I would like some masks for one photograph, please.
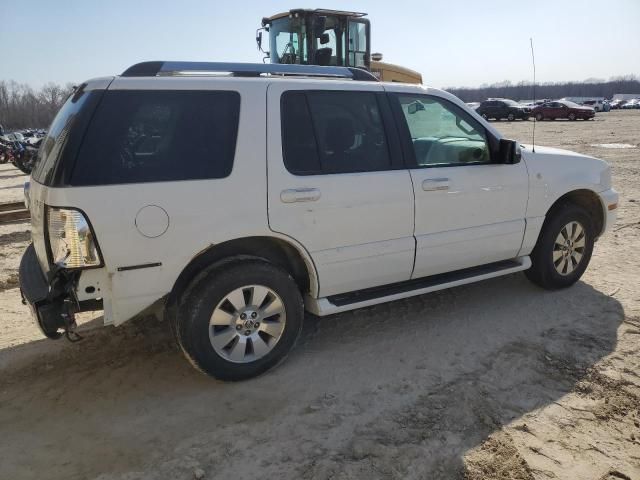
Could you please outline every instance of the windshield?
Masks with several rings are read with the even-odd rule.
[[[272,63],[294,64],[303,64],[307,63],[307,51],[306,28],[302,19],[291,19],[288,17],[273,20],[269,28],[270,48],[270,54]]]
[[[513,106],[519,106],[521,105],[514,101],[509,99],[502,100],[508,105]]]
[[[573,108],[578,108],[581,106],[573,102],[569,101],[564,101],[564,100],[560,102],[568,107]]]

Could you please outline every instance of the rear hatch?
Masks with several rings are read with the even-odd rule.
[[[39,149],[37,159],[31,175],[31,185],[29,193],[29,206],[31,215],[32,233],[32,238],[38,259],[43,272],[47,273],[49,269],[45,222],[45,206],[49,189],[62,187],[66,186],[67,173],[73,168],[82,139],[92,116],[105,90],[114,78],[108,77],[89,81],[79,86],[67,100],[54,119]]]

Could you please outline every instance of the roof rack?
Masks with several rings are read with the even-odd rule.
[[[125,70],[121,75],[124,77],[171,76],[176,75],[224,73],[242,77],[257,77],[263,75],[292,76],[302,76],[356,80],[361,81],[379,81],[376,77],[366,70],[350,67],[306,65],[278,64],[244,63],[204,62],[156,61],[150,61],[136,64]]]

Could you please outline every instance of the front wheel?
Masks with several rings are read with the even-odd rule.
[[[536,121],[542,121],[544,118],[543,114],[541,113],[537,113],[535,116]]]
[[[595,238],[595,233],[591,217],[585,209],[574,204],[569,203],[560,206],[548,217],[544,224],[536,245],[531,255],[532,267],[524,273],[529,280],[543,288],[551,290],[569,287],[579,280],[586,269],[592,254]]]
[[[304,311],[301,294],[294,280],[286,271],[261,259],[244,259],[226,262],[198,277],[181,298],[176,317],[176,331],[178,343],[191,363],[204,372],[221,380],[236,381],[258,376],[281,362],[295,345],[303,325]]]
[[[513,113],[509,113],[507,117],[507,119],[509,122],[513,122],[515,119],[515,115]]]
[[[568,116],[568,118],[571,122],[572,121],[576,120],[576,115],[574,113],[570,113]]]

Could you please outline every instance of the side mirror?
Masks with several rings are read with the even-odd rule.
[[[330,38],[329,34],[325,33],[324,33],[320,35],[319,40],[320,38],[320,43],[321,45],[325,45],[329,43],[330,42]]]
[[[264,32],[269,30],[265,27],[257,29],[256,32],[256,40],[257,46],[260,51],[264,53],[268,56],[270,52],[266,52],[262,47],[263,33]]]
[[[522,157],[521,148],[518,142],[513,140],[505,139],[500,139],[499,144],[499,163],[504,164],[516,164],[520,162]]]

